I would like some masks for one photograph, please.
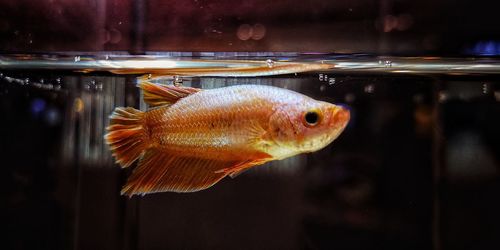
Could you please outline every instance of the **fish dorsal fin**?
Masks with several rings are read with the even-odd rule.
[[[190,95],[197,92],[201,91],[201,89],[188,87],[179,87],[171,85],[156,84],[148,81],[141,81],[137,86],[143,90],[144,100],[145,102],[152,107],[156,107],[166,105],[170,105],[176,102],[180,99]]]

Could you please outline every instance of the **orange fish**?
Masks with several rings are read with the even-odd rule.
[[[285,89],[269,86],[243,85],[204,90],[195,88],[170,86],[143,82],[138,85],[143,91],[144,99],[152,108],[145,112],[129,107],[117,107],[110,117],[110,124],[105,139],[112,151],[117,163],[126,168],[139,158],[137,166],[122,190],[122,194],[130,195],[169,191],[174,192],[193,192],[209,188],[226,176],[234,177],[248,168],[274,160],[279,160],[302,153],[317,151],[332,142],[343,131],[351,115],[347,109],[326,102],[318,101],[301,94]]]

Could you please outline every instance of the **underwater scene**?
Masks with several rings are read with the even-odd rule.
[[[490,0],[461,1],[447,0],[420,1],[402,0],[81,0],[0,0],[0,198],[1,250],[95,250],[217,249],[324,250],[500,250],[500,33],[498,3]]]
[[[492,246],[500,246],[500,203],[497,198],[499,191],[500,85],[498,76],[490,73],[499,65],[493,60],[472,63],[466,59],[418,58],[383,58],[360,55],[243,54],[196,54],[189,56],[156,53],[148,56],[85,55],[77,56],[48,55],[3,57],[0,78],[0,106],[2,117],[1,143],[3,200],[6,207],[2,214],[7,236],[5,243],[8,249],[488,249]],[[185,193],[159,191],[129,196],[120,193],[138,163],[132,163],[130,168],[120,168],[105,138],[111,115],[116,107],[132,107],[141,111],[152,110],[140,84],[145,82],[159,86],[208,90],[231,86],[255,85],[271,86],[300,93],[313,99],[338,105],[349,112],[349,119],[339,137],[323,148],[256,166],[203,190]],[[164,68],[155,66],[159,61]]]

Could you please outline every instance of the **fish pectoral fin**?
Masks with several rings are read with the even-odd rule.
[[[190,157],[181,157],[171,154],[163,152],[157,149],[152,148],[147,150],[139,162],[137,167],[129,178],[122,190],[122,194],[131,196],[135,194],[143,194],[159,192],[193,192],[205,189],[210,187],[229,174],[225,172],[218,172],[218,170],[228,168],[240,163],[236,161],[226,161],[205,159]]]
[[[152,107],[156,107],[166,105],[170,105],[176,102],[180,99],[190,95],[197,92],[201,91],[201,89],[188,87],[179,87],[171,85],[156,84],[145,80],[139,80],[138,87],[142,89],[145,102]]]
[[[252,121],[248,122],[243,126],[241,130],[246,132],[247,144],[255,146],[255,145],[263,142],[264,140],[263,138],[266,133],[266,130],[256,121]]]

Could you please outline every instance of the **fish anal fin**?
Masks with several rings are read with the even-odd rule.
[[[172,104],[176,102],[180,99],[190,95],[197,92],[201,91],[201,89],[188,87],[179,87],[171,85],[156,84],[148,81],[139,81],[138,87],[142,89],[145,102],[152,107],[155,107]]]
[[[193,192],[202,190],[210,187],[229,174],[229,173],[217,171],[239,164],[237,161],[229,161],[213,160],[173,155],[154,148],[149,148],[140,161],[137,167],[129,178],[122,190],[122,194],[131,196],[135,194],[143,194],[159,192]]]

